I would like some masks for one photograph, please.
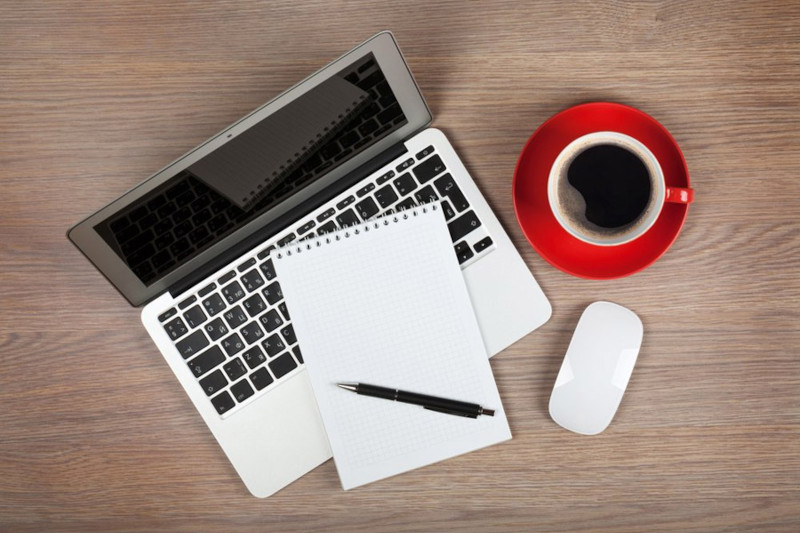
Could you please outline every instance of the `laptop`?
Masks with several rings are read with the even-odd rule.
[[[250,492],[257,497],[268,497],[332,456],[303,362],[302,346],[298,343],[269,253],[275,248],[427,202],[440,200],[489,357],[494,355],[546,322],[551,315],[551,306],[444,134],[430,126],[431,114],[390,31],[376,35],[211,138],[69,230],[68,237],[133,306],[144,306],[140,318],[154,343]],[[317,88],[335,77],[337,90],[347,98],[357,97],[303,148],[290,155],[283,167],[265,157],[276,138],[296,138],[292,117],[297,117],[297,128],[320,128],[303,110],[319,108]],[[226,160],[234,172],[252,175],[254,196],[238,199],[226,191]],[[272,179],[261,181],[257,172],[273,167]]]

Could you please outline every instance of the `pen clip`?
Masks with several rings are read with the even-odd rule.
[[[469,418],[477,419],[477,414],[469,414],[441,408],[429,406],[424,406],[424,409],[443,413],[458,416]]]

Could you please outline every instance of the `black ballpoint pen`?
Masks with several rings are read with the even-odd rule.
[[[448,414],[472,418],[476,418],[480,415],[494,416],[494,410],[484,408],[477,404],[447,399],[362,383],[356,384],[336,384],[341,388],[352,391],[358,394],[422,406],[426,409],[437,411]]]

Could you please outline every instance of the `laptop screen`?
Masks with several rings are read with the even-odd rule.
[[[252,203],[243,207],[210,185],[198,169],[213,167],[215,155],[222,147],[209,153],[190,167],[180,172],[117,213],[95,225],[94,229],[143,284],[149,286],[261,215],[295,197],[310,185],[335,168],[352,159],[386,136],[404,126],[408,121],[374,56],[371,52],[338,72],[336,76],[367,95],[352,112],[339,117],[317,144],[303,153],[298,152],[293,162],[279,178],[270,182],[269,190]],[[285,121],[268,122],[271,117],[249,129],[251,142],[267,144],[282,134],[277,128],[286,128]],[[313,93],[309,92],[300,96],[295,103],[298,108],[312,108]],[[278,168],[283,161],[265,161],[265,166]]]

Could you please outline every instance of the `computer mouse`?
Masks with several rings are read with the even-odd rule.
[[[587,307],[580,318],[563,361],[552,392],[549,404],[550,415],[557,424],[579,434],[592,435],[600,433],[606,429],[614,417],[625,391],[638,356],[643,336],[643,324],[634,312],[620,305],[604,301],[593,303]]]

